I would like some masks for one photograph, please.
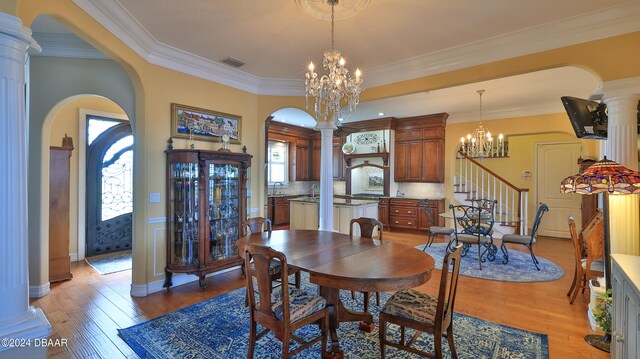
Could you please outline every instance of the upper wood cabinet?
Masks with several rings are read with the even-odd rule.
[[[342,147],[346,140],[342,137],[333,137],[333,180],[345,180],[346,172],[346,165],[344,161],[344,156],[342,151]]]
[[[395,169],[394,178],[396,182],[425,182],[440,183],[444,182],[444,159],[445,127],[448,114],[441,113],[432,115],[404,118],[397,122],[395,128]]]
[[[290,179],[296,181],[306,181],[310,180],[310,170],[309,166],[310,162],[310,158],[309,140],[303,141],[302,142],[299,138],[296,143],[295,150],[295,158],[293,163],[295,167],[295,171],[291,172],[294,177]]]
[[[313,139],[313,145],[311,151],[311,165],[310,163],[311,170],[311,174],[310,181],[320,181],[321,153],[321,144],[320,139]]]

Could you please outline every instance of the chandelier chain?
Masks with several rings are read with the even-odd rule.
[[[335,2],[331,2],[331,49],[334,50],[334,12]]]

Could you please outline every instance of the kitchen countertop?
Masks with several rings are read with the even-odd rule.
[[[379,197],[375,197],[377,201],[377,199],[398,199],[419,200],[443,200],[447,198],[443,196],[429,196],[421,197],[405,196],[399,197],[401,196],[381,196]],[[359,199],[369,198],[374,199],[371,197],[366,197],[352,196],[352,198]]]
[[[338,198],[334,198],[333,203],[335,205],[339,205],[356,206],[370,204],[377,204],[379,200],[362,200],[358,199]],[[300,202],[313,203],[319,203],[319,197],[314,198],[308,197],[301,197],[297,198],[290,199],[290,201]]]

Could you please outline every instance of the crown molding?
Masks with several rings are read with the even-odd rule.
[[[366,69],[368,87],[373,87],[479,65],[591,41],[597,40],[632,32],[640,31],[640,2],[635,2],[616,7],[600,12],[542,25],[439,51],[371,69]]]
[[[492,62],[633,32],[640,31],[640,2],[633,2],[614,7],[603,11],[530,28],[472,43],[454,47],[371,69],[365,69],[367,76],[367,87],[374,87]],[[261,78],[216,62],[186,52],[159,42],[116,0],[73,0],[73,2],[148,62],[259,95],[300,96],[304,94],[304,84],[302,80],[288,79],[271,79]]]
[[[640,93],[640,77],[629,78],[607,81],[602,83],[590,98],[590,99],[595,100],[608,99],[616,97],[631,96],[639,97]]]
[[[71,34],[47,33],[34,33],[33,35],[42,47],[42,51],[37,52],[29,50],[30,56],[62,57],[71,58],[109,59],[110,58],[76,36]]]
[[[560,100],[556,101],[550,101],[529,106],[522,106],[484,112],[482,121],[485,122],[501,119],[514,118],[532,116],[544,115],[556,113],[563,113],[564,109]],[[468,112],[451,113],[447,120],[447,124],[452,124],[474,122],[480,122],[478,111],[466,111]]]

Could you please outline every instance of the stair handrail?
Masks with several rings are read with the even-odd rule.
[[[529,192],[529,188],[521,188],[516,186],[504,178],[480,163],[480,162],[470,157],[460,149],[458,152],[458,154],[496,178],[502,182],[506,185],[510,187],[518,193],[517,216],[519,220],[516,224],[516,233],[521,233],[522,223],[528,219],[522,217],[522,192]],[[526,229],[526,223],[525,225],[525,231]]]
[[[521,192],[529,192],[529,188],[521,188],[516,186],[496,173],[480,163],[460,150],[457,152],[463,157],[484,170],[504,183],[516,191]]]

